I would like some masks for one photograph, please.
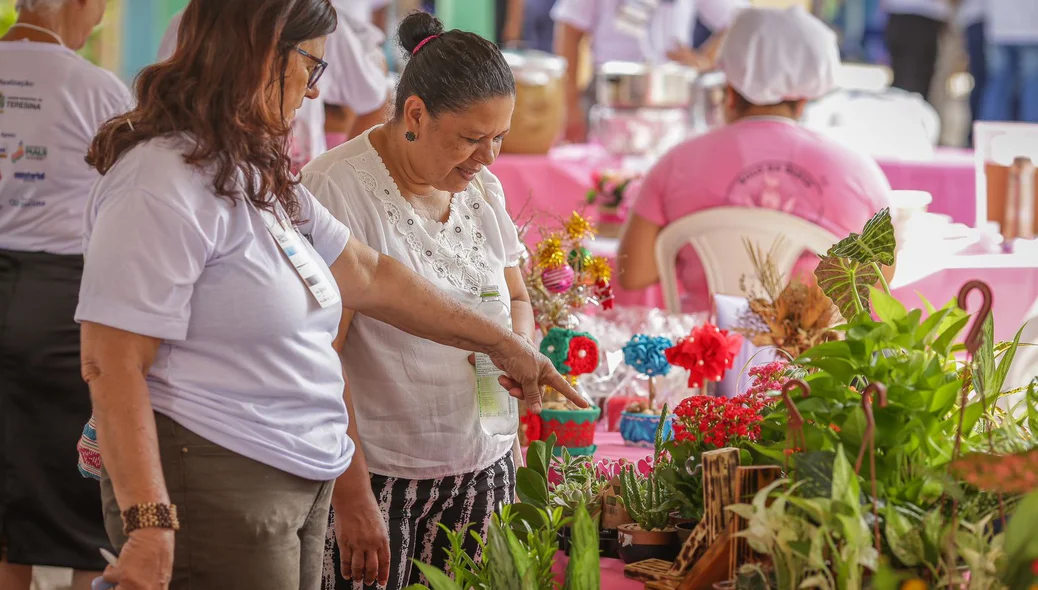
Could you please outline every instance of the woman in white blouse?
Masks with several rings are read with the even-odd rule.
[[[529,338],[535,328],[532,310],[518,265],[522,249],[515,226],[507,214],[501,184],[486,168],[495,160],[510,123],[516,93],[512,75],[497,47],[479,36],[456,30],[444,32],[441,23],[428,14],[414,13],[402,22],[398,37],[410,60],[402,73],[396,97],[394,119],[323,155],[304,169],[302,181],[325,206],[367,244],[422,275],[459,303],[474,308],[484,287],[497,286],[510,306],[514,332]],[[360,566],[375,553],[381,568],[389,567],[390,590],[418,582],[421,575],[411,559],[443,566],[446,537],[437,525],[442,524],[455,531],[472,522],[476,531],[484,533],[494,508],[514,499],[513,437],[490,437],[481,431],[475,392],[475,374],[464,352],[423,340],[360,315],[344,315],[338,343],[343,353],[359,436],[355,465],[364,455],[371,478],[360,481],[352,470],[336,482],[334,529],[341,558],[339,588],[350,587],[349,579],[359,580]],[[382,561],[380,536],[388,525],[390,563]],[[473,539],[467,538],[469,553],[477,560],[480,552]],[[413,294],[402,292],[393,295],[406,299]]]

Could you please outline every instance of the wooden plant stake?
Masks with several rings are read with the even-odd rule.
[[[655,411],[655,406],[656,390],[654,378],[653,376],[649,376],[648,381],[648,409]]]
[[[732,448],[702,452],[703,477],[704,517],[686,541],[670,572],[673,575],[686,576],[702,553],[714,544],[727,527],[729,514],[724,509],[735,500],[735,488],[736,470],[739,464],[739,450]]]
[[[863,391],[861,401],[866,423],[862,439],[862,445],[855,466],[855,474],[859,476],[867,446],[869,451],[870,461],[870,476],[872,500],[872,510],[874,518],[874,542],[877,552],[881,554],[881,542],[878,509],[878,493],[876,475],[875,452],[875,421],[872,404],[877,398],[881,408],[886,407],[888,403],[886,388],[881,382],[873,382]]]

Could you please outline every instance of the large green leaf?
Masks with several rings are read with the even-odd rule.
[[[1025,398],[1027,409],[1027,423],[1029,428],[1032,433],[1038,433],[1038,377],[1035,377],[1029,382]]]
[[[831,251],[819,261],[815,274],[819,286],[828,297],[834,302],[844,319],[849,320],[861,311],[869,309],[869,288],[879,282],[879,275],[871,265],[854,260],[833,255]]]
[[[484,565],[489,583],[492,587],[513,590],[519,590],[522,586],[522,577],[517,567],[515,556],[510,546],[508,537],[501,526],[493,524],[488,531],[484,556]],[[529,558],[524,553],[523,558]]]
[[[911,567],[919,564],[925,556],[923,539],[918,527],[914,526],[910,520],[896,509],[893,503],[888,503],[885,512],[885,536],[892,553],[903,565]]]
[[[833,481],[833,469],[835,454],[831,451],[808,451],[793,455],[796,479],[801,484],[800,493],[803,497],[809,498],[814,497],[831,497]]]
[[[516,492],[522,503],[529,504],[542,509],[546,508],[548,504],[548,485],[547,480],[538,473],[531,469],[521,469],[517,470]]]
[[[601,572],[600,568],[598,527],[595,520],[591,518],[582,502],[576,509],[571,529],[572,533],[570,549],[570,560],[567,567],[564,589],[569,590],[598,590],[601,586]]]
[[[853,234],[841,240],[830,249],[829,255],[850,259],[863,264],[877,263],[890,266],[894,264],[896,243],[894,229],[889,208],[884,208],[867,222],[861,234]]]
[[[860,507],[860,487],[858,478],[849,462],[842,445],[837,449],[833,467],[831,498],[833,502],[841,502],[851,507]]]
[[[907,310],[898,300],[884,291],[871,286],[869,288],[871,297],[872,307],[878,317],[885,322],[894,322],[907,316]]]
[[[982,341],[979,348],[974,356],[976,370],[978,374],[974,375],[974,390],[982,394],[988,399],[994,399],[989,396],[996,394],[993,390],[996,368],[995,360],[993,319],[990,314],[985,317],[982,327]]]
[[[1012,342],[1006,350],[999,362],[994,374],[994,377],[991,384],[992,390],[996,396],[1000,393],[1004,385],[1019,346],[1021,336],[1025,326],[1021,326],[1014,338]]]

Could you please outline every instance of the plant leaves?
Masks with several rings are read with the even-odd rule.
[[[598,590],[601,585],[601,573],[599,555],[599,545],[598,528],[595,522],[590,516],[582,502],[576,509],[571,529],[572,533],[570,549],[570,559],[566,571],[565,590]]]
[[[970,320],[970,316],[963,316],[954,321],[938,336],[937,340],[933,343],[932,348],[938,353],[946,356],[953,341]]]
[[[956,398],[961,389],[961,382],[957,379],[943,385],[933,392],[929,405],[928,411],[938,416],[945,416],[954,407]]]
[[[880,289],[870,286],[869,289],[871,297],[872,307],[877,316],[885,322],[892,323],[907,316],[907,310],[897,299]]]
[[[521,469],[517,470],[516,481],[516,491],[522,503],[531,505],[537,508],[544,509],[548,506],[548,499],[547,482],[545,478],[532,469]]]
[[[922,537],[917,527],[913,525],[909,519],[898,511],[893,503],[888,503],[885,512],[885,529],[884,533],[892,553],[904,565],[910,567],[920,564],[925,555]]]
[[[1026,323],[1017,332],[1012,342],[1006,350],[999,362],[997,367],[991,384],[992,390],[997,398],[1004,385],[1019,346],[1020,339]]]
[[[835,453],[831,451],[810,451],[793,454],[796,480],[801,483],[800,493],[805,498],[817,497],[830,498],[832,493]]]
[[[1025,397],[1027,409],[1027,421],[1030,432],[1034,433],[1038,433],[1038,377],[1034,377],[1029,383]]]
[[[851,507],[860,507],[860,487],[858,478],[848,460],[841,445],[837,449],[832,471],[832,483],[831,498],[833,502],[842,502]]]
[[[871,265],[833,255],[831,250],[819,263],[815,271],[815,275],[818,285],[837,307],[844,319],[849,320],[869,307],[869,288],[879,282],[879,276]],[[855,292],[859,296],[855,300]]]
[[[895,235],[889,208],[884,208],[866,223],[861,234],[853,233],[841,240],[830,249],[829,254],[840,257],[851,259],[863,264],[877,263],[889,266],[894,264],[896,244]]]
[[[422,573],[429,582],[432,590],[462,590],[461,586],[459,585],[446,574],[442,571],[435,567],[421,562],[416,559],[412,559],[413,563],[417,566]]]

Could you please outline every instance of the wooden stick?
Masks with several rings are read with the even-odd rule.
[[[655,387],[654,377],[650,376],[648,380],[648,409],[654,411],[655,409],[656,388]]]

